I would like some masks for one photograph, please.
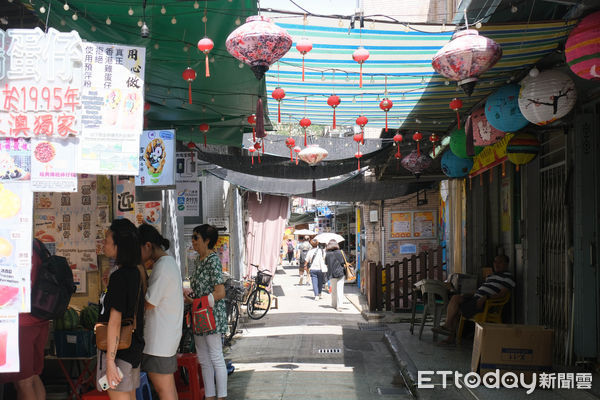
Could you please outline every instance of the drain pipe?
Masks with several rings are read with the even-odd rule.
[[[385,250],[384,246],[385,242],[385,236],[384,215],[384,200],[380,200],[380,216],[379,220],[380,228],[380,257],[382,266],[385,266]]]

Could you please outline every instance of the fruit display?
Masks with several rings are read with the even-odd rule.
[[[77,328],[80,324],[80,320],[79,315],[76,310],[72,308],[68,308],[63,316],[54,320],[54,330],[73,330]]]
[[[99,311],[99,304],[90,304],[81,311],[80,316],[80,322],[84,329],[93,330],[96,323],[98,319]]]

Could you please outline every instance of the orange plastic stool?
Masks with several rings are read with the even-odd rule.
[[[204,387],[201,375],[201,368],[199,364],[195,353],[185,353],[177,355],[178,370],[174,374],[179,400],[203,400],[204,396]],[[185,368],[188,374],[189,384],[186,384],[181,377],[180,368]]]
[[[87,393],[81,395],[81,399],[84,400],[100,400],[109,399],[108,393],[106,392],[101,392],[97,390],[94,390]]]

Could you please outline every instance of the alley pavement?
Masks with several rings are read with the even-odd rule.
[[[285,263],[278,268],[273,280],[273,291],[278,300],[277,309],[271,309],[263,319],[254,321],[247,318],[245,311],[232,345],[226,352],[225,357],[233,362],[236,371],[229,377],[228,398],[255,400],[263,399],[300,400],[322,399],[341,400],[395,399],[399,400],[412,398],[403,380],[399,366],[385,342],[385,325],[366,321],[354,305],[346,300],[340,313],[332,308],[330,294],[324,293],[322,299],[315,300],[311,286],[307,285],[299,286],[298,266]],[[356,285],[346,284],[345,289],[349,296],[358,292]]]

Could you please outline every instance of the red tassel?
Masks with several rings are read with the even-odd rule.
[[[336,110],[334,107],[333,112],[333,128],[335,131],[336,127]],[[306,147],[306,144],[305,145]]]
[[[303,54],[302,63],[302,81],[306,80],[305,79],[305,75],[304,60],[304,56]]]
[[[458,129],[461,129],[460,124],[460,117],[459,112],[460,111],[456,110],[457,119],[457,123]]]
[[[396,157],[398,160],[401,156],[400,150],[400,146],[401,145],[397,144],[397,153]]]
[[[307,137],[306,128],[304,128],[304,145],[306,148],[307,144]]]
[[[293,151],[291,147],[290,150],[290,161],[293,162]]]
[[[278,101],[278,123],[281,123],[281,119],[280,106],[280,101]]]
[[[205,75],[206,77],[210,77],[209,64],[209,60],[208,53],[206,53],[205,64]]]
[[[359,86],[361,89],[363,85],[362,81],[363,83],[362,76],[362,62],[360,65],[360,73]]]
[[[191,82],[189,82],[188,90],[189,104],[192,104],[192,93]]]
[[[388,132],[388,120],[387,111],[385,114],[385,131]]]
[[[296,159],[295,162],[297,166],[298,164],[298,153],[296,153]]]
[[[251,156],[252,164],[253,166],[254,164],[254,156]]]
[[[256,140],[256,137],[255,128],[253,125],[253,142],[257,141]]]
[[[433,147],[433,156],[435,159],[435,148],[436,146],[434,142]]]
[[[261,163],[260,152],[261,151],[257,151],[258,161],[260,163]]]
[[[204,146],[206,149],[207,145],[207,140],[206,133],[204,133]]]
[[[360,163],[360,158],[358,158],[358,170],[356,171],[360,171],[361,168]]]

